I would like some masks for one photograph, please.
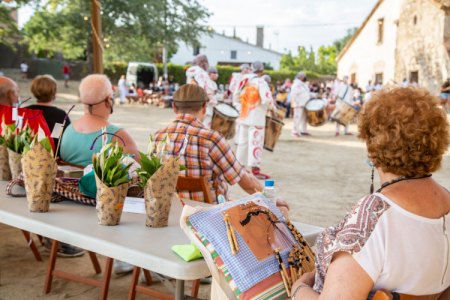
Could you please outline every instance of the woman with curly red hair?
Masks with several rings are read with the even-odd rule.
[[[409,87],[380,90],[374,94],[371,100],[366,103],[358,118],[359,138],[366,143],[368,154],[368,163],[372,169],[372,183],[370,187],[370,195],[360,200],[338,225],[329,228],[319,235],[316,242],[316,270],[301,277],[294,285],[292,291],[293,299],[370,299],[377,290],[383,289],[403,294],[421,296],[441,293],[443,300],[450,296],[450,289],[443,295],[450,285],[450,237],[447,228],[450,224],[450,193],[438,183],[432,179],[431,174],[441,167],[443,155],[448,149],[450,141],[448,120],[445,111],[439,107],[438,100],[426,90]],[[373,194],[373,177],[376,169],[383,185]]]

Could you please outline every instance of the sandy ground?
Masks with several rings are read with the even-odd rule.
[[[274,152],[263,151],[262,171],[272,176],[279,196],[284,197],[291,207],[291,220],[323,227],[331,226],[339,222],[356,201],[368,194],[370,182],[370,168],[365,164],[366,152],[364,145],[354,136],[334,136],[334,124],[328,123],[320,128],[310,128],[313,137],[291,138],[292,119],[287,119],[282,134]],[[44,257],[44,262],[36,262],[20,230],[0,224],[0,267],[1,273],[0,300],[21,299],[99,299],[101,289],[57,278],[54,278],[52,292],[46,296],[42,294],[48,257],[42,246],[38,246]],[[172,110],[153,107],[136,106],[116,106],[110,120],[114,124],[124,127],[135,139],[140,149],[145,150],[149,134],[166,125],[174,119],[175,115]],[[95,276],[88,256],[72,259],[58,258],[57,268],[93,278],[101,278],[102,274]],[[76,83],[72,83],[70,89],[65,89],[60,81],[60,93],[55,104],[66,111],[75,103],[76,107],[69,117],[73,120],[79,119],[83,112],[83,106],[77,103]],[[120,276],[113,274],[108,299],[126,299],[131,278],[131,274]],[[450,189],[449,176],[450,157],[445,155],[442,169],[432,176],[445,187]],[[247,195],[236,185],[231,188],[231,198],[237,199]],[[22,100],[30,96],[29,83],[20,83]],[[208,298],[210,285],[201,285],[199,297]],[[152,297],[138,294],[137,299],[153,299]],[[161,284],[155,284],[155,289],[166,290]],[[350,125],[351,132],[356,133],[356,125]],[[105,258],[99,255],[101,264],[105,265]],[[186,291],[190,292],[190,281],[186,286]],[[374,187],[379,187],[378,177]],[[234,152],[236,147],[232,145]]]

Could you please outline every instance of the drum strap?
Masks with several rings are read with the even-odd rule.
[[[344,101],[344,100],[349,88],[349,87],[347,84],[347,88],[343,96],[344,97],[340,97],[339,96],[340,100]]]

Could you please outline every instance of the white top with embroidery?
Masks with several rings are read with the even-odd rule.
[[[271,110],[276,111],[276,107],[275,107],[272,94],[269,86],[266,81],[255,74],[254,73],[242,75],[242,76],[238,86],[233,96],[233,103],[241,103],[240,123],[249,126],[257,126],[264,127],[266,118],[267,110]]]
[[[296,78],[293,83],[291,88],[292,102],[292,107],[304,107],[306,104],[311,98],[316,96],[316,93],[314,93],[310,92],[310,89],[308,85],[300,80],[300,79]]]
[[[238,88],[238,85],[241,79],[242,75],[241,73],[233,73],[231,79],[230,78],[229,89],[230,91],[233,96],[234,97],[236,89]],[[241,106],[240,102],[237,101],[233,101],[233,106],[239,111],[241,110]]]
[[[374,284],[369,299],[378,289],[385,289],[394,292],[419,296],[440,293],[450,286],[450,254],[448,234],[446,230],[450,225],[450,212],[445,218],[435,219],[430,219],[416,215],[405,210],[383,195],[378,193],[367,197],[359,201],[338,225],[328,228],[317,237],[316,244],[316,279],[314,288],[318,293],[322,292],[327,270],[331,262],[334,253],[341,251],[349,253],[373,280]]]
[[[353,89],[350,85],[346,84],[343,82],[341,82],[337,91],[337,103],[339,103],[342,101],[343,101],[353,106]]]
[[[213,114],[213,107],[217,105],[218,102],[214,94],[217,89],[217,85],[210,79],[209,74],[205,70],[198,66],[191,66],[186,72],[187,84],[196,84],[203,88],[206,91],[210,101],[208,102],[206,114],[212,116]]]

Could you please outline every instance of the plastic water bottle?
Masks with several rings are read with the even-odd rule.
[[[265,180],[265,185],[264,192],[266,196],[272,203],[276,205],[277,200],[277,196],[276,191],[274,187],[274,180]]]

